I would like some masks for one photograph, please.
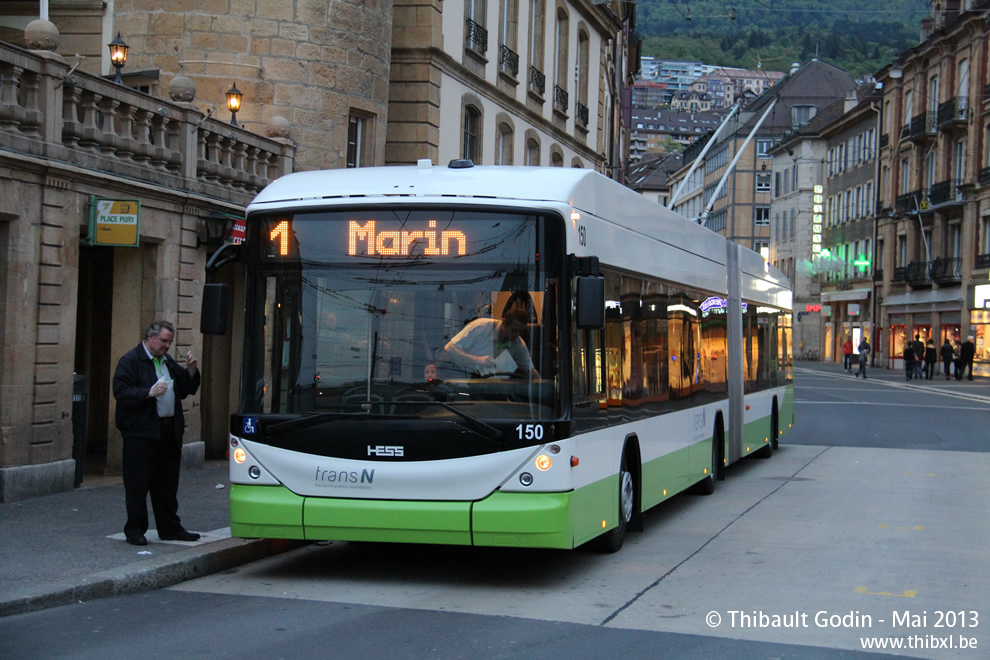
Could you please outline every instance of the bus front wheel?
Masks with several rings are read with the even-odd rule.
[[[619,517],[617,525],[612,529],[598,537],[597,546],[600,551],[610,553],[618,552],[622,546],[626,535],[629,529],[633,514],[636,498],[636,487],[635,480],[629,466],[625,450],[621,459],[619,475],[619,484],[618,511]]]

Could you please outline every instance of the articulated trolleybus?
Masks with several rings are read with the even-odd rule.
[[[242,260],[246,279],[240,407],[230,424],[231,530],[233,537],[400,542],[570,549],[594,540],[605,551],[618,551],[627,532],[641,526],[643,512],[686,489],[711,493],[725,466],[751,453],[767,457],[794,420],[791,363],[791,293],[788,280],[761,257],[593,172],[583,169],[473,166],[468,160],[444,166],[420,165],[294,173],[269,184],[247,208],[245,243],[216,252],[207,271],[235,258]],[[204,332],[225,332],[229,295],[224,284],[208,284],[204,296]]]

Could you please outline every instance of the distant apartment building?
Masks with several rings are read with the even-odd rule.
[[[633,108],[631,117],[630,134],[630,161],[637,162],[649,155],[657,155],[669,151],[672,145],[683,147],[717,128],[721,120],[720,116],[713,113],[689,112],[674,110],[654,110],[642,108]]]
[[[637,108],[642,108],[657,109],[666,103],[666,84],[662,83],[653,82],[649,80],[637,79],[634,83],[632,89],[632,107]]]
[[[689,185],[672,203],[675,210],[689,217],[698,217],[698,207],[702,209],[699,220],[711,229],[749,248],[770,256],[770,206],[773,188],[773,172],[770,150],[783,137],[811,121],[821,110],[842,99],[856,83],[844,72],[817,59],[795,70],[742,109],[733,119],[694,170],[702,173],[703,185]],[[686,177],[705,146],[704,139],[691,144],[684,152],[684,167],[669,179],[672,190]],[[761,117],[763,122],[751,137]],[[734,160],[736,165],[730,171],[729,166]]]

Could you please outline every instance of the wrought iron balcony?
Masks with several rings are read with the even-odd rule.
[[[589,111],[588,107],[584,105],[577,101],[576,106],[576,119],[577,123],[581,126],[587,127],[589,120]]]
[[[913,117],[910,124],[910,139],[914,141],[922,141],[928,138],[934,137],[936,130],[936,116],[927,112],[923,112]]]
[[[907,212],[914,211],[914,200],[916,192],[909,193],[898,195],[895,200],[895,210],[899,212]]]
[[[981,254],[976,256],[975,269],[981,269],[990,268],[990,254]]]
[[[538,94],[542,97],[545,93],[545,86],[546,78],[544,74],[533,66],[530,67],[529,84],[529,90]]]
[[[940,284],[958,283],[961,282],[961,276],[962,260],[958,258],[936,258],[931,269],[934,281]]]
[[[935,184],[930,188],[928,196],[929,204],[934,206],[951,202],[962,202],[962,195],[958,189],[963,182],[959,179],[950,179],[950,180],[939,182]]]
[[[932,282],[932,267],[934,262],[922,261],[924,262],[911,262],[907,267],[906,280],[911,287],[918,288],[930,286]]]
[[[966,124],[969,117],[969,101],[967,97],[963,96],[959,97],[954,97],[943,103],[939,104],[937,114],[937,123],[939,128],[944,128],[949,125],[962,123]]]
[[[990,167],[985,167],[980,170],[978,176],[978,185],[984,185],[990,182]]]
[[[568,92],[559,86],[555,85],[554,90],[554,97],[553,101],[555,109],[566,114],[569,106],[569,97]]]
[[[872,276],[872,280],[875,282],[882,282],[884,273],[883,269],[875,269]]]
[[[466,19],[466,46],[470,49],[482,55],[487,52],[488,42],[488,31],[483,27],[471,19]]]
[[[513,77],[517,77],[519,72],[519,55],[503,44],[500,48],[500,71],[511,74]]]
[[[900,266],[894,268],[893,274],[891,280],[893,282],[907,282],[908,266]]]
[[[884,132],[880,137],[879,147],[882,149],[889,145],[889,134]]]

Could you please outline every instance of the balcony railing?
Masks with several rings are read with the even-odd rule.
[[[898,195],[895,200],[895,210],[899,212],[910,212],[915,210],[915,197],[918,192],[912,192]]]
[[[244,197],[245,203],[271,180],[291,171],[295,148],[207,117],[187,104],[172,103],[76,70],[66,83],[69,67],[5,43],[0,46],[0,148],[89,170],[181,191],[215,197]]]
[[[956,283],[961,282],[961,274],[962,260],[958,258],[937,258],[933,263],[931,271],[932,277],[936,283],[943,284]]]
[[[920,140],[929,137],[934,137],[936,130],[936,116],[927,112],[923,112],[913,117],[910,124],[910,138],[913,140]]]
[[[466,19],[466,32],[465,43],[466,47],[475,52],[483,55],[487,52],[488,44],[488,31],[482,26],[471,19]]]
[[[872,280],[875,282],[882,282],[884,273],[883,269],[875,269],[872,276]]]
[[[932,282],[932,262],[923,261],[925,262],[911,262],[907,267],[906,280],[911,287],[921,287],[930,286]]]
[[[975,268],[978,269],[990,268],[990,254],[981,254],[976,256]]]
[[[968,120],[969,116],[969,99],[964,96],[960,97],[954,97],[943,103],[939,104],[937,114],[937,123],[940,128],[945,127],[950,124],[961,122],[965,124]]]
[[[880,137],[879,147],[882,149],[889,145],[889,134],[884,132]]]
[[[542,97],[545,95],[545,88],[546,78],[544,74],[536,68],[531,66],[529,72],[530,72],[529,79],[529,91],[536,93]]]
[[[589,111],[588,107],[584,105],[577,101],[575,110],[576,114],[576,120],[578,124],[582,126],[587,127],[589,120]]]
[[[569,106],[569,97],[568,92],[559,86],[555,85],[554,90],[554,96],[553,101],[554,105],[554,109],[566,114]]]
[[[519,72],[519,56],[513,51],[503,44],[500,48],[500,70],[510,74],[514,77],[517,77]]]
[[[963,182],[957,178],[933,184],[929,191],[928,198],[930,206],[934,206],[950,202],[962,202],[962,194],[958,191]]]
[[[893,282],[906,282],[908,273],[908,266],[900,266],[894,268],[891,280]]]
[[[979,169],[978,177],[978,185],[984,185],[990,182],[990,166]]]

